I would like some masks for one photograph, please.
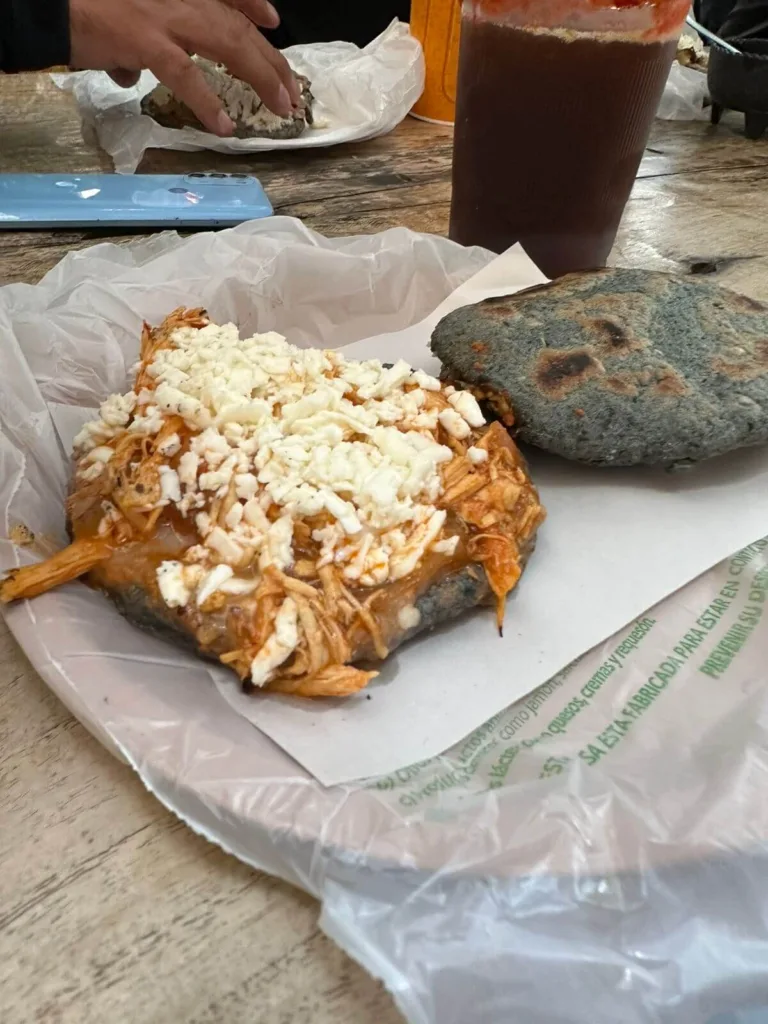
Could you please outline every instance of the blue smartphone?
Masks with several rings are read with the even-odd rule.
[[[259,181],[250,175],[206,172],[183,175],[134,175],[100,174],[88,175],[24,174],[0,174],[0,230],[69,228],[98,229],[135,227],[142,228],[207,228],[226,227],[272,215],[273,209]]]

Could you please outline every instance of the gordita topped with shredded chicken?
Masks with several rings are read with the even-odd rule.
[[[215,326],[202,310],[177,310],[156,330],[145,327],[133,391],[109,397],[76,438],[74,481],[66,509],[72,544],[48,560],[12,572],[0,585],[2,601],[30,598],[79,577],[109,594],[130,619],[155,632],[178,639],[235,670],[248,687],[310,697],[349,695],[360,690],[377,674],[368,664],[382,660],[405,639],[480,604],[493,600],[501,628],[506,598],[518,582],[544,513],[519,451],[499,422],[488,425],[475,398],[403,363],[348,362],[340,352],[295,348],[274,332],[242,339],[234,325]]]

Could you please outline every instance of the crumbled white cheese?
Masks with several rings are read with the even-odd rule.
[[[177,561],[164,561],[157,570],[156,576],[161,596],[168,607],[173,608],[185,607],[193,601],[200,609],[215,594],[220,592],[228,596],[244,596],[253,592],[258,586],[258,579],[243,579],[235,577],[233,569],[229,565],[219,564],[208,570],[199,564],[187,564]],[[207,560],[207,553],[204,548],[189,550],[186,555],[187,560],[194,562],[195,550],[200,561]]]
[[[85,424],[74,440],[73,447],[75,455],[83,454],[111,439],[128,425],[136,403],[137,395],[132,391],[124,395],[112,394],[101,404],[98,419]]]
[[[293,564],[293,551],[292,547],[293,531],[293,521],[291,515],[285,515],[272,524],[267,531],[265,538],[265,543],[261,553],[260,566],[262,570],[273,564],[282,571],[288,568]]]
[[[268,531],[270,527],[269,521],[259,501],[255,498],[252,498],[245,503],[243,519],[245,523],[249,526],[264,533]]]
[[[222,463],[218,468],[201,474],[198,481],[200,489],[204,491],[217,491],[228,488],[230,482],[233,478],[236,464],[236,458],[233,455]]]
[[[289,597],[282,604],[275,618],[274,631],[253,660],[251,667],[251,679],[254,685],[262,687],[272,679],[276,670],[292,655],[299,643],[298,609],[294,600]]]
[[[187,395],[181,390],[163,381],[158,384],[155,391],[155,399],[160,409],[167,413],[181,416],[189,423],[197,428],[203,428],[209,425],[211,418],[210,414],[202,402],[195,398]]]
[[[157,450],[162,457],[171,458],[177,454],[181,448],[181,442],[178,434],[174,433],[169,436],[158,446]]]
[[[439,380],[427,374],[423,370],[418,370],[413,373],[413,378],[420,388],[426,391],[436,392],[440,391],[441,385]]]
[[[162,428],[164,420],[163,415],[156,405],[151,404],[142,408],[141,412],[136,413],[128,428],[130,432],[148,435],[153,435],[159,432]]]
[[[340,498],[333,491],[327,491],[323,496],[323,503],[325,508],[340,524],[346,534],[353,535],[361,531],[362,527],[354,507],[351,503]]]
[[[409,631],[418,627],[421,621],[421,614],[417,607],[411,605],[401,608],[398,614],[398,623],[401,629],[405,631]]]
[[[206,546],[213,550],[226,563],[238,565],[244,560],[245,552],[243,548],[224,530],[218,526],[214,526],[206,538]]]
[[[467,456],[470,462],[474,465],[479,465],[488,461],[489,456],[487,450],[474,446],[470,446],[467,451]]]
[[[445,555],[452,558],[458,546],[460,538],[457,535],[435,542],[432,546],[431,550],[436,553]]]
[[[191,440],[191,450],[200,456],[204,456],[207,465],[213,468],[217,468],[231,452],[231,445],[227,438],[216,429],[209,427]]]
[[[135,392],[131,391],[124,395],[111,395],[100,405],[100,419],[109,426],[120,428],[124,427],[128,422],[131,414],[135,408],[137,397]]]
[[[197,484],[202,491],[221,492],[234,476],[237,496],[244,501],[264,490],[274,503],[295,516],[315,516],[325,508],[351,536],[366,526],[382,530],[409,521],[414,497],[424,490],[436,495],[440,489],[439,466],[453,454],[416,430],[408,428],[408,417],[416,418],[424,403],[424,389],[405,391],[405,385],[416,379],[403,361],[386,371],[377,361],[347,364],[338,354],[296,349],[274,333],[241,340],[233,325],[210,325],[200,330],[182,329],[174,335],[175,348],[160,351],[148,371],[158,382],[158,402],[169,397],[160,385],[176,388],[172,408],[181,410],[181,393],[201,404],[217,422],[194,438],[192,448],[206,464]],[[251,440],[258,476],[232,461],[232,449],[248,456],[245,446]],[[242,429],[233,434],[227,416],[236,416]],[[358,389],[358,402],[352,402],[345,395],[353,386]],[[195,411],[188,426],[202,429]],[[433,388],[432,379],[423,374],[428,389]]]
[[[321,545],[320,553],[320,557],[318,561],[318,568],[322,568],[334,561],[336,550],[344,539],[344,533],[339,524],[335,523],[321,529],[313,531],[312,537],[315,542]]]
[[[259,484],[257,476],[252,473],[240,473],[235,476],[236,493],[238,498],[245,501],[253,498],[258,494]]]
[[[184,607],[188,604],[203,572],[202,567],[195,565],[185,565],[178,561],[163,561],[156,571],[156,578],[161,595],[166,605],[170,608]]]
[[[347,579],[369,587],[409,574],[440,536],[446,515],[435,508],[443,491],[442,466],[454,458],[451,448],[437,441],[439,425],[453,438],[463,440],[485,421],[473,395],[445,387],[451,406],[441,412],[429,406],[429,393],[441,391],[441,382],[422,371],[413,372],[403,360],[386,369],[380,361],[347,362],[340,352],[296,348],[274,332],[241,339],[235,326],[209,324],[201,328],[184,327],[173,333],[171,346],[160,349],[146,369],[155,386],[104,402],[98,422],[81,432],[80,448],[98,461],[107,442],[122,428],[150,436],[160,431],[170,415],[180,416],[191,435],[186,451],[177,432],[164,439],[157,450],[164,459],[179,461],[161,468],[161,506],[172,502],[184,517],[193,518],[201,537],[199,562],[215,572],[219,563],[234,570],[254,564],[289,569],[294,562],[293,539],[295,522],[324,516],[328,524],[314,531],[322,565],[340,564]],[[245,594],[253,585],[232,575],[223,584]],[[469,459],[477,464],[486,454],[473,448]]]
[[[198,588],[196,596],[196,603],[198,607],[202,607],[208,599],[212,596],[228,581],[234,576],[234,571],[229,565],[219,564],[206,574]]]
[[[254,592],[259,587],[259,581],[256,579],[246,579],[234,577],[230,579],[219,586],[220,591],[231,596],[245,596]]]
[[[471,429],[469,425],[461,415],[452,408],[441,411],[438,418],[440,423],[449,435],[459,440],[465,440],[471,433]]]
[[[359,393],[362,398],[383,398],[396,389],[400,388],[412,375],[412,369],[406,361],[400,360],[395,364],[383,372],[374,386],[369,389],[360,389]]]
[[[159,467],[160,478],[161,498],[162,503],[176,503],[182,501],[182,496],[179,477],[176,471],[170,467],[161,464]]]
[[[225,525],[228,530],[232,531],[236,530],[242,521],[244,513],[244,507],[240,502],[235,502],[225,516]]]
[[[179,460],[179,465],[178,472],[180,481],[186,488],[194,488],[197,482],[197,476],[200,460],[199,456],[193,451],[188,451],[183,454]]]
[[[207,538],[213,529],[213,523],[209,514],[205,511],[200,511],[195,517],[195,524],[199,533],[203,538]]]
[[[412,427],[422,430],[433,431],[437,429],[438,423],[438,416],[439,414],[437,408],[432,410],[420,413],[412,419]]]
[[[85,457],[84,460],[86,463],[93,462],[97,462],[103,465],[109,462],[114,457],[114,449],[108,446],[101,446],[91,450]]]
[[[483,426],[486,422],[479,405],[473,394],[467,391],[460,391],[453,394],[448,398],[451,405],[468,424],[473,428],[478,428]]]

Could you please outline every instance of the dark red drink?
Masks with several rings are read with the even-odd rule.
[[[548,276],[604,266],[615,239],[674,55],[678,36],[689,4],[680,0],[614,0],[464,0],[454,156],[451,238],[466,245],[481,245],[498,253],[518,241]]]

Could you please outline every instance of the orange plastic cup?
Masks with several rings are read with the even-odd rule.
[[[412,114],[420,119],[443,124],[453,124],[455,117],[461,14],[461,0],[412,0],[410,27],[412,33],[421,43],[424,51],[426,67],[425,91],[412,110]]]

